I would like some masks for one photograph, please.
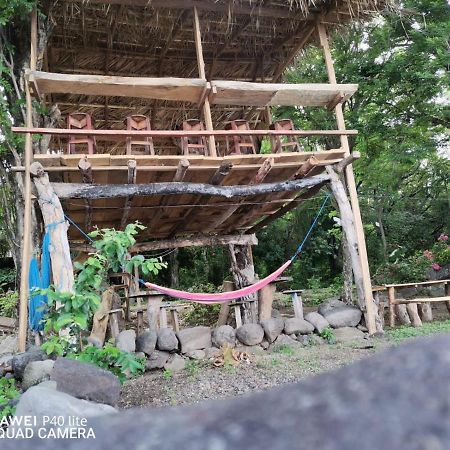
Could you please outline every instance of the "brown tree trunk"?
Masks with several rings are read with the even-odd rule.
[[[345,304],[353,305],[355,302],[353,295],[353,273],[352,268],[351,257],[349,251],[347,239],[344,232],[342,238],[342,248],[343,266],[342,270],[343,276],[343,293],[342,298]]]
[[[173,288],[178,288],[179,286],[179,265],[178,256],[179,250],[175,248],[169,256],[170,276],[170,286]]]

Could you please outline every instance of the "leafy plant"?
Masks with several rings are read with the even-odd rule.
[[[336,343],[336,339],[334,334],[331,328],[329,327],[325,327],[320,334],[321,337],[326,340],[328,344],[334,344]]]
[[[9,402],[20,395],[20,393],[16,386],[14,378],[9,379],[1,376],[0,381],[0,419],[14,414],[15,410],[15,407],[8,405]]]
[[[45,351],[47,355],[60,356],[65,356],[69,352],[71,344],[68,338],[64,336],[53,335],[44,342],[40,347]]]
[[[101,368],[108,370],[115,374],[122,383],[128,378],[139,375],[145,371],[145,358],[139,358],[132,354],[121,350],[109,344],[108,344],[103,348],[98,348],[94,346],[88,346],[78,353],[68,354],[69,357],[77,360],[94,364]]]
[[[18,296],[17,292],[8,291],[4,293],[0,293],[0,316],[10,317],[12,318],[16,317],[17,312]]]
[[[274,353],[278,353],[290,356],[294,355],[295,352],[293,348],[289,345],[285,344],[280,344],[282,345],[275,346],[273,350]]]
[[[189,360],[186,364],[185,366],[185,370],[189,376],[193,377],[197,375],[199,373],[200,369],[198,361],[194,360]]]
[[[163,376],[165,379],[166,380],[170,380],[173,376],[173,371],[170,369],[165,369],[163,372]]]

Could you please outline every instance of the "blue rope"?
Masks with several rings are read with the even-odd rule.
[[[65,214],[64,213],[64,217],[87,239],[92,243],[93,241],[94,243],[94,239],[93,239],[86,233],[69,217]]]
[[[292,261],[299,255],[303,248],[310,235],[316,226],[319,218],[321,215],[325,206],[329,199],[331,195],[331,194],[328,193],[325,197],[318,212],[315,217],[309,229],[304,238],[298,247],[294,255],[292,256],[291,261]]]

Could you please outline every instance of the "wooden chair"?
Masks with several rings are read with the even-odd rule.
[[[302,150],[301,146],[295,137],[289,136],[287,142],[282,142],[282,136],[271,136],[272,153],[279,153],[285,150],[293,152],[297,152]],[[292,120],[288,119],[282,119],[276,121],[270,125],[270,129],[284,131],[288,131],[295,130]]]
[[[226,139],[227,154],[256,154],[256,148],[255,141],[253,136],[247,136],[235,135],[231,136],[232,146],[230,150],[230,138],[228,135]],[[226,125],[226,129],[231,130],[250,130],[248,121],[242,119],[234,120],[230,122]]]
[[[150,155],[155,155],[153,140],[151,137],[145,137],[141,139],[134,139],[129,136],[126,140],[126,154],[129,155],[135,154]],[[135,130],[140,131],[151,130],[150,121],[148,117],[144,115],[131,115],[126,117],[126,122],[127,130]]]
[[[67,149],[68,154],[86,153],[86,151],[78,152],[76,146],[79,145],[87,146],[87,154],[93,155],[96,150],[96,142],[93,136],[78,136],[71,135],[69,137]],[[93,130],[92,119],[90,114],[80,112],[76,112],[68,115],[67,120],[67,128],[70,129]]]
[[[183,155],[189,156],[189,154],[200,155],[207,155],[207,150],[206,141],[204,136],[199,136],[197,137],[183,137],[181,141],[182,145],[182,149]],[[205,129],[203,124],[200,120],[196,119],[191,119],[183,122],[182,127],[183,131],[202,131]]]

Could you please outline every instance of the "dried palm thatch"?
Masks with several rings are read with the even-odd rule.
[[[387,0],[168,0],[59,0],[50,14],[54,27],[47,47],[44,70],[65,73],[160,77],[166,76],[194,78],[198,77],[193,28],[193,6],[197,7],[200,18],[207,79],[225,79],[270,82],[279,81],[285,68],[307,44],[315,41],[314,25],[319,20],[331,27],[337,27],[386,7]],[[49,103],[58,103],[63,115],[75,110],[92,113],[97,128],[124,128],[123,119],[130,114],[144,114],[150,116],[153,128],[172,129],[188,118],[198,118],[202,114],[197,105],[135,98],[71,95],[57,94],[48,99]],[[264,116],[259,108],[213,107],[213,122],[220,129],[227,120],[244,117],[256,126]],[[158,147],[158,152],[177,152],[176,145],[169,141]],[[106,150],[111,153],[111,143]]]

